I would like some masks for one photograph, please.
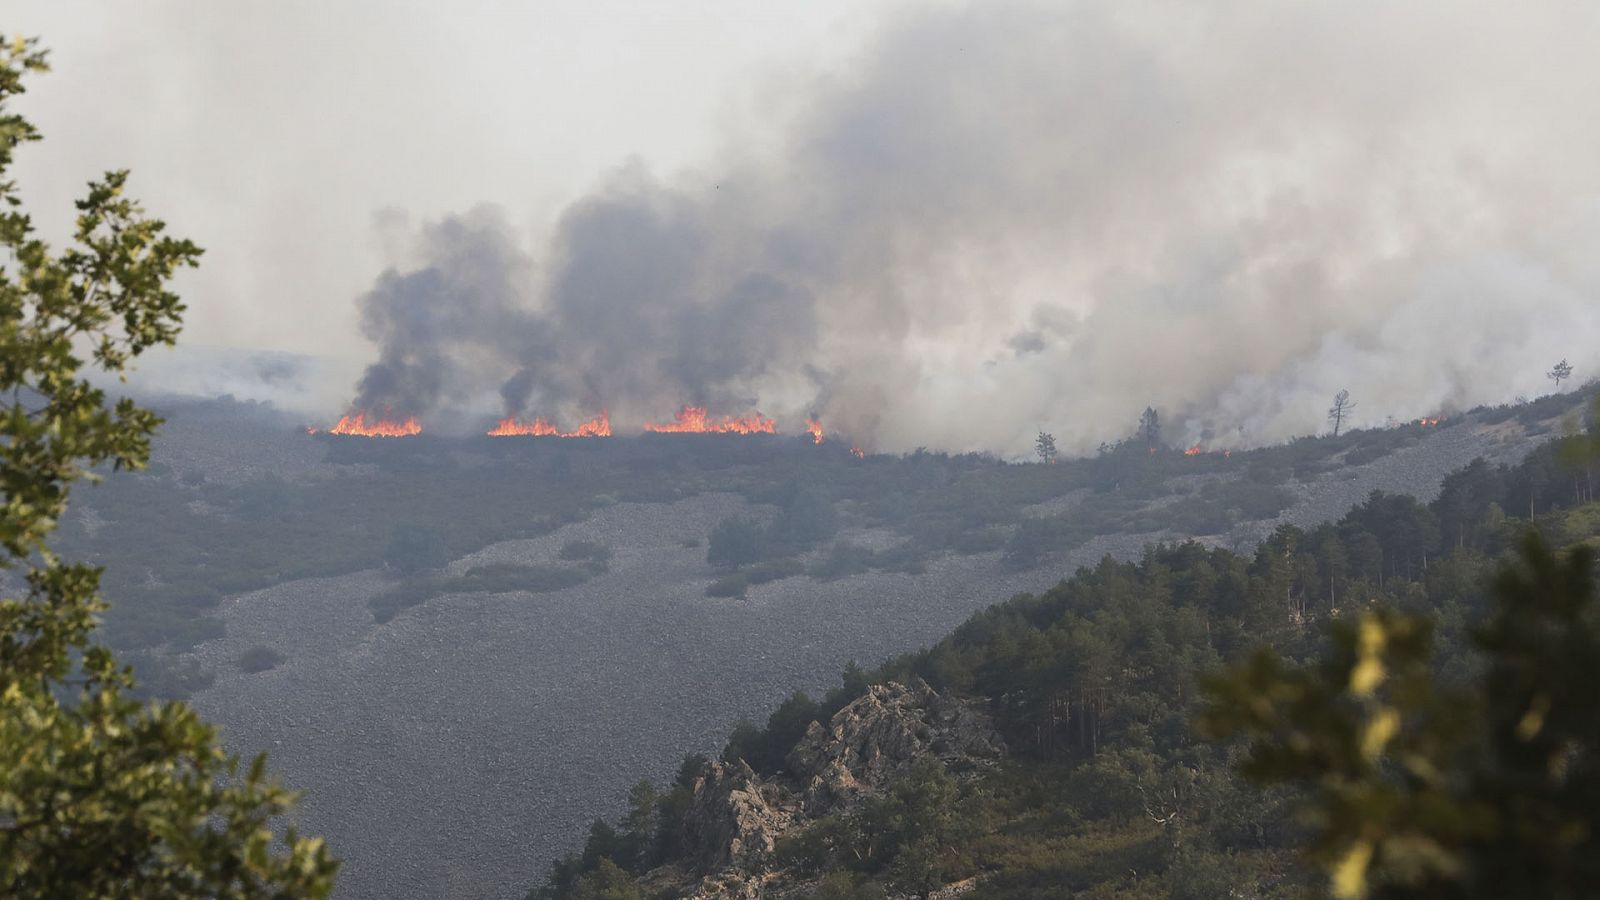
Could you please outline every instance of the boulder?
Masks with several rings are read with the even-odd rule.
[[[684,837],[692,863],[700,872],[714,872],[728,868],[758,872],[778,838],[793,825],[798,805],[783,787],[758,777],[742,759],[732,763],[711,762],[695,781],[691,803],[684,820]]]
[[[786,759],[792,775],[798,780],[805,811],[810,816],[821,816],[854,803],[863,795],[881,789],[923,757],[939,759],[950,771],[959,773],[990,765],[1004,754],[1004,745],[987,716],[956,699],[940,695],[918,678],[909,685],[894,683],[872,686],[867,693],[838,712],[826,727],[814,722]]]

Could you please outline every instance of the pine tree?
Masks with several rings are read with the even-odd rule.
[[[1054,464],[1057,459],[1057,449],[1054,436],[1049,433],[1040,431],[1036,440],[1035,451],[1041,462],[1047,464]]]
[[[1296,785],[1305,791],[1314,832],[1307,854],[1327,875],[1334,896],[1402,898],[1590,897],[1600,893],[1600,685],[1591,672],[1600,652],[1600,619],[1595,615],[1594,552],[1582,544],[1563,556],[1550,550],[1535,532],[1525,538],[1518,564],[1502,572],[1493,584],[1495,609],[1473,637],[1484,662],[1478,683],[1469,690],[1442,687],[1435,680],[1430,623],[1424,618],[1379,608],[1333,623],[1331,650],[1320,660],[1292,667],[1270,651],[1207,684],[1209,702],[1199,725],[1214,737],[1244,734],[1252,740],[1241,772],[1260,783]]]

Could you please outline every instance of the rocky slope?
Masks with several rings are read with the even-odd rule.
[[[865,798],[879,792],[921,760],[936,759],[957,777],[974,775],[993,766],[1006,752],[1002,741],[985,716],[958,700],[940,695],[917,680],[909,685],[879,684],[835,714],[826,727],[815,722],[788,757],[788,771],[778,778],[761,778],[742,761],[708,763],[696,780],[683,832],[690,852],[685,862],[653,871],[645,879],[652,896],[672,895],[701,900],[802,897],[814,884],[779,865],[773,854],[779,841],[800,831],[820,817],[854,809]]]

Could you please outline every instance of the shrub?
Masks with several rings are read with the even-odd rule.
[[[254,645],[241,653],[238,660],[238,666],[242,672],[250,674],[268,671],[275,668],[287,659],[284,655],[272,648],[264,645]]]
[[[751,519],[735,517],[722,520],[710,534],[707,561],[710,565],[727,568],[732,568],[760,561],[766,555],[767,541],[766,530],[757,522]]]

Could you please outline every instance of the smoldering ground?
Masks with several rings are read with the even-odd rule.
[[[1586,378],[1600,365],[1600,267],[1586,250],[1600,233],[1600,119],[1584,114],[1600,81],[1600,11],[1580,4],[1512,6],[1374,2],[1171,4],[928,4],[905,8],[841,70],[769,84],[765,112],[729,136],[725,152],[694,171],[663,176],[628,161],[565,212],[548,234],[526,234],[491,209],[424,224],[411,235],[409,254],[361,299],[363,327],[379,355],[359,384],[356,405],[427,414],[502,401],[507,412],[583,418],[606,406],[622,424],[665,415],[687,402],[730,413],[758,408],[795,422],[807,413],[887,450],[924,445],[1025,454],[1037,429],[1052,430],[1067,451],[1126,434],[1142,408],[1154,404],[1186,439],[1206,434],[1220,446],[1263,442],[1318,429],[1334,392],[1350,389],[1360,425],[1540,392],[1549,363],[1567,356]]]

